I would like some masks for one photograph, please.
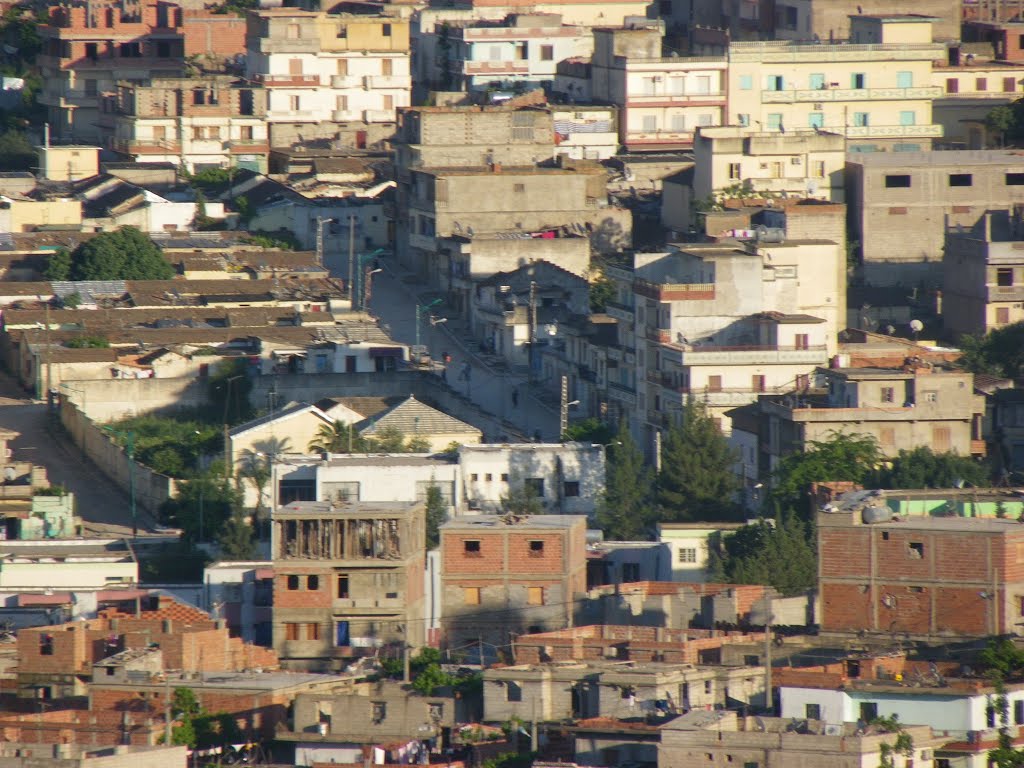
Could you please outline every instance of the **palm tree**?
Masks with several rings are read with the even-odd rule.
[[[355,431],[353,426],[345,423],[340,420],[336,420],[331,424],[324,424],[319,427],[317,433],[307,446],[309,451],[315,453],[337,453],[364,452],[366,448],[366,440]]]

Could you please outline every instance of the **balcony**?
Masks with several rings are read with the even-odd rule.
[[[987,444],[985,440],[976,440],[972,439],[970,442],[970,451],[972,456],[985,456],[987,453]]]
[[[161,140],[113,139],[111,148],[118,152],[135,155],[157,155],[180,154],[182,150],[181,143],[177,141]]]
[[[464,61],[463,71],[466,76],[529,75],[529,63],[524,61]]]
[[[762,91],[762,103],[842,102],[849,101],[931,100],[943,95],[943,89],[937,86],[924,86],[922,87],[897,88],[845,89],[840,88],[770,91]]]
[[[723,106],[726,102],[726,94],[722,92],[711,92],[700,94],[657,94],[629,95],[627,101],[627,107],[668,106],[695,106],[719,104]]]
[[[711,346],[694,347],[672,344],[679,352],[679,360],[673,361],[681,365],[755,365],[792,364],[813,366],[826,364],[827,359],[827,349],[825,345],[810,345],[803,347],[777,345]]]
[[[362,120],[362,111],[356,110],[345,109],[343,110],[334,110],[332,113],[332,122],[357,122]]]
[[[320,76],[315,74],[272,74],[261,73],[254,75],[254,80],[268,87],[315,87],[320,85]]]
[[[387,598],[365,597],[363,598],[338,598],[333,601],[332,609],[335,614],[342,612],[371,610],[382,610],[393,613],[404,608],[405,602],[400,598]]]
[[[247,46],[254,49],[259,53],[269,54],[276,53],[310,53],[317,54],[321,52],[321,41],[319,36],[313,38],[288,39],[284,38],[248,37],[246,41]]]
[[[923,124],[919,125],[862,126],[830,127],[826,125],[825,130],[837,133],[843,134],[848,138],[870,138],[874,139],[889,138],[941,138],[943,134],[943,126],[935,124]]]
[[[635,407],[637,402],[636,394],[632,388],[628,386],[612,380],[607,381],[608,394],[610,398],[626,404]]]
[[[331,75],[331,87],[338,89],[363,89],[366,79],[364,76],[348,75]]]
[[[630,322],[634,321],[634,311],[633,307],[610,301],[606,303],[605,313],[612,317],[623,321]]]
[[[655,146],[659,145],[674,146],[689,146],[693,144],[694,136],[693,131],[654,131],[648,132],[640,130],[628,130],[626,138],[626,146]]]
[[[365,87],[370,90],[399,89],[408,89],[412,87],[412,76],[384,75],[379,76],[368,76],[366,79]]]
[[[227,148],[231,154],[265,154],[269,153],[269,143],[267,139],[254,140],[234,140],[227,142]]]
[[[1002,286],[997,286],[989,285],[987,288],[988,302],[1024,301],[1024,285]]]
[[[394,110],[365,110],[363,120],[368,123],[381,123],[394,122],[396,119],[396,114]]]
[[[772,400],[763,401],[765,412],[782,418],[788,421],[805,423],[866,422],[907,422],[928,420],[937,416],[936,408],[926,408],[923,403],[917,407],[888,406],[852,407],[830,407],[825,403],[818,400],[807,400],[794,396],[794,401],[789,403]]]
[[[634,280],[633,287],[634,293],[661,302],[688,300],[715,300],[715,283],[690,284],[654,283],[639,278]]]

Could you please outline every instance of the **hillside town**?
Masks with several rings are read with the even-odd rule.
[[[273,0],[0,0],[0,766],[15,768],[195,768],[228,765],[335,768],[1011,768],[1024,765],[1024,5],[1022,0]]]

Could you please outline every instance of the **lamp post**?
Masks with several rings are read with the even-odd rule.
[[[415,344],[418,348],[421,343],[421,318],[428,310],[442,303],[442,299],[438,298],[433,301],[423,305],[417,305],[415,309]]]
[[[129,486],[130,498],[130,510],[132,521],[132,535],[135,539],[138,534],[136,489],[135,476],[135,433],[131,430],[124,432],[104,425],[103,430],[111,434],[125,439],[125,454],[128,459]]]
[[[370,276],[382,270],[376,269],[366,271],[364,264],[371,259],[375,258],[384,252],[384,249],[379,248],[369,253],[357,256],[358,268],[355,275],[354,310],[360,310],[364,308],[366,298],[365,296],[367,284]]]
[[[228,419],[228,413],[231,395],[231,386],[234,381],[243,377],[244,374],[239,374],[225,379],[224,385],[226,388],[223,418],[223,432],[225,463],[224,474],[225,485],[230,481],[232,460],[230,446]]]

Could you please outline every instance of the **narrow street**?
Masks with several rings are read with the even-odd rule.
[[[452,355],[446,374],[448,385],[465,394],[476,404],[499,417],[516,425],[524,435],[531,437],[538,434],[543,441],[556,441],[559,437],[559,422],[557,410],[537,400],[529,394],[525,376],[494,369],[466,346],[464,341],[444,323],[432,324],[429,315],[444,318],[444,304],[423,313],[421,322],[420,343],[427,346],[433,359],[440,362],[445,353]],[[389,328],[393,339],[409,344],[416,343],[416,304],[423,301],[416,286],[403,281],[401,272],[396,271],[394,259],[382,263],[383,271],[373,276],[370,310]],[[467,363],[469,374],[466,380]]]

